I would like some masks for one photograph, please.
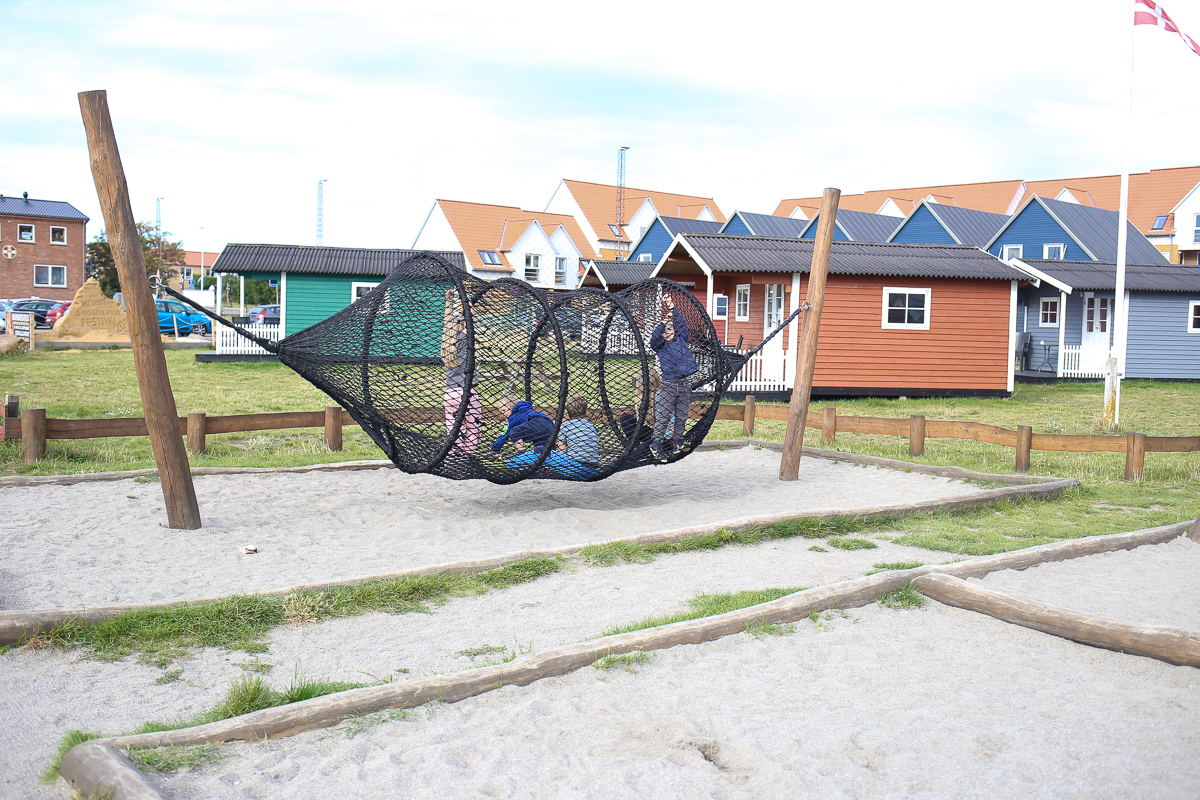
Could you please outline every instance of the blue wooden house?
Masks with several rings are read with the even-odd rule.
[[[897,217],[843,209],[839,209],[835,216],[834,241],[886,242],[903,220]],[[814,241],[820,216],[819,211],[813,217],[799,238]]]
[[[780,238],[800,238],[809,224],[808,220],[747,212],[735,211],[733,215],[720,231],[723,234],[765,236]]]
[[[676,235],[683,232],[706,233],[716,233],[721,231],[723,222],[675,217],[666,217],[659,215],[646,229],[635,245],[629,255],[628,261],[657,263],[669,248]]]
[[[1028,376],[1051,374],[1057,377],[1101,378],[1113,344],[1113,311],[1116,267],[1114,262],[1014,259],[1009,263],[1030,275],[1030,282],[1018,290],[1017,331],[1029,335],[1029,361],[1019,373]],[[1167,264],[1162,262],[1126,265],[1125,295],[1128,311],[1128,328],[1124,376],[1128,378],[1200,380],[1200,268]]]
[[[1052,259],[1074,261],[1102,261],[1116,263],[1119,212],[1033,196],[983,247],[1001,259]],[[1146,264],[1169,263],[1164,255],[1131,223],[1127,221],[1128,241],[1126,263]]]
[[[930,202],[927,198],[913,210],[886,241],[896,243],[919,244],[959,244],[984,248],[1010,219],[1007,215]]]

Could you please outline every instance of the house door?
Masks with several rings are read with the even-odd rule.
[[[787,332],[780,332],[762,349],[762,376],[764,380],[781,382],[786,382],[784,351],[783,347]],[[785,297],[783,284],[769,284],[765,286],[766,293],[764,310],[764,338],[783,322]]]
[[[1089,292],[1084,298],[1084,314],[1081,344],[1081,369],[1086,372],[1102,373],[1109,355],[1110,328],[1111,322],[1112,300],[1108,298],[1097,298]]]

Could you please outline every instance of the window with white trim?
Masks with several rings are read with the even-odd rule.
[[[736,285],[735,304],[735,321],[748,321],[750,310],[750,284]]]
[[[1196,214],[1194,220],[1195,224],[1194,227],[1194,243],[1200,243],[1200,214]]]
[[[1014,258],[1023,258],[1023,245],[1019,244],[1014,245],[1004,245],[1002,248],[1002,252],[1001,257],[1003,261],[1008,261]]]
[[[1063,260],[1065,253],[1065,244],[1045,244],[1043,247],[1043,259],[1052,260]]]
[[[764,325],[766,331],[772,331],[781,324],[783,319],[784,297],[784,284],[772,284],[765,287],[765,302]]]
[[[1058,327],[1059,323],[1059,299],[1055,298],[1042,298],[1040,302],[1040,306],[1039,327]]]
[[[479,250],[478,253],[482,261],[485,266],[499,266],[503,264],[500,260],[496,251],[491,251]]]
[[[639,255],[638,260],[640,262],[652,262],[653,258],[652,253],[644,253]]]
[[[616,238],[622,238],[622,231],[617,225],[613,224],[609,224],[610,229]]]
[[[928,330],[930,326],[930,311],[931,289],[925,288],[893,287],[883,287],[882,329],[893,329]]]
[[[66,226],[50,226],[50,244],[66,245],[67,243]]]
[[[556,257],[555,262],[555,285],[565,285],[566,281],[566,258],[562,257]]]
[[[1088,295],[1085,300],[1085,333],[1107,333],[1110,315],[1110,311],[1113,300],[1108,298],[1097,298],[1093,295]]]
[[[53,265],[35,265],[34,285],[40,287],[66,287],[67,283],[67,270],[66,266]]]
[[[721,294],[714,294],[714,309],[713,320],[727,320],[728,314],[728,296]]]
[[[1189,303],[1188,320],[1188,324],[1187,333],[1200,334],[1200,301],[1192,301]]]
[[[1168,215],[1157,215],[1151,230],[1154,231],[1160,231],[1164,229],[1167,221]]]
[[[362,298],[373,289],[379,285],[378,283],[358,282],[352,282],[351,301],[352,303]]]
[[[536,254],[525,254],[524,279],[529,282],[537,282],[540,278],[540,255]]]
[[[17,237],[19,242],[35,242],[35,226],[32,224],[18,224],[18,233]]]

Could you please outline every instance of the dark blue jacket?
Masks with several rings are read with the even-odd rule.
[[[538,448],[548,447],[554,431],[554,422],[549,416],[535,410],[529,401],[520,401],[514,407],[508,418],[506,433],[495,441],[491,447],[493,451],[500,451],[506,442],[522,440]]]
[[[674,328],[674,337],[670,342],[664,338],[665,324],[661,323],[655,328],[650,341],[651,348],[657,353],[664,380],[678,380],[689,376],[697,371],[698,366],[688,346],[689,331],[686,320],[677,308],[672,310],[672,317]]]

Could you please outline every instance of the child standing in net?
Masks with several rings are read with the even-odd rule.
[[[651,448],[652,456],[665,463],[682,444],[691,403],[691,389],[689,377],[697,371],[698,367],[688,344],[689,332],[687,322],[683,315],[675,306],[673,298],[668,294],[665,300],[669,315],[668,319],[655,328],[650,341],[651,349],[657,354],[662,375],[662,387],[658,396]],[[668,422],[673,414],[674,420],[672,445],[669,453],[664,439]]]
[[[448,289],[446,295],[440,355],[445,369],[446,388],[444,398],[444,411],[448,435],[453,428],[465,392],[469,392],[465,417],[459,429],[456,443],[447,458],[460,458],[474,454],[480,443],[482,430],[482,411],[480,398],[475,388],[479,380],[478,374],[472,375],[471,388],[467,388],[466,369],[470,344],[468,338],[465,318],[459,308],[454,289]]]

